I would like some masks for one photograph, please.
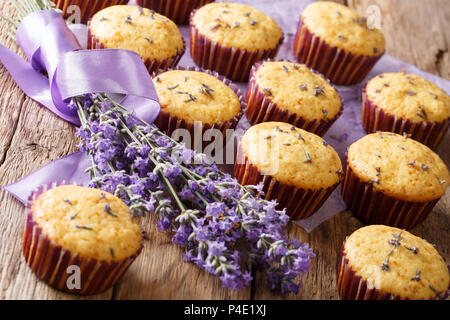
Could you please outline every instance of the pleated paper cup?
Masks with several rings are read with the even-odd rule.
[[[150,74],[156,71],[161,70],[166,70],[170,68],[176,67],[181,59],[185,52],[186,45],[183,39],[183,49],[176,54],[175,56],[168,59],[159,60],[157,59],[143,59],[143,61]],[[108,48],[101,43],[101,41],[96,38],[92,33],[90,29],[90,21],[88,24],[88,38],[87,49],[103,49]]]
[[[115,262],[106,262],[80,256],[69,251],[58,245],[46,235],[33,218],[32,205],[39,195],[50,189],[68,183],[53,183],[40,187],[31,194],[28,200],[27,209],[27,220],[23,235],[22,249],[25,260],[27,264],[36,275],[43,281],[54,288],[68,293],[80,295],[91,295],[103,292],[115,285],[140,253],[143,246],[131,257]],[[77,268],[81,279],[79,288],[72,288],[70,277],[74,273]]]
[[[236,178],[241,185],[257,185],[262,182],[263,184],[264,200],[276,200],[278,203],[277,209],[281,210],[286,207],[286,214],[293,220],[298,220],[305,219],[313,215],[324,203],[335,189],[339,183],[336,184],[326,189],[314,190],[309,190],[286,185],[279,182],[269,175],[265,175],[249,162],[249,160],[240,146],[239,146],[234,170],[234,174]]]
[[[361,83],[380,58],[384,55],[384,51],[375,56],[370,56],[358,55],[327,44],[326,41],[315,35],[307,28],[300,18],[293,46],[294,50],[294,54],[298,62],[305,64],[309,67],[321,73],[334,84],[343,85],[351,85]]]
[[[369,224],[381,224],[408,230],[413,228],[425,220],[439,200],[437,199],[427,202],[420,202],[402,201],[377,191],[371,184],[364,182],[358,178],[349,165],[347,157],[345,164],[345,174],[342,186],[342,196],[348,208],[354,216]]]
[[[151,9],[167,17],[173,21],[177,24],[185,25],[189,23],[189,18],[192,11],[196,9],[214,1],[215,0],[137,0],[138,5],[146,8]]]
[[[258,50],[254,51],[224,46],[217,42],[209,39],[199,31],[193,23],[195,11],[191,14],[190,23],[190,47],[191,57],[200,68],[213,70],[233,81],[240,82],[247,82],[251,69],[254,64],[260,61],[275,57],[284,39],[283,36],[275,48],[267,50]]]
[[[342,114],[343,112],[343,108],[342,97],[341,100],[341,108],[337,115],[331,119],[315,119],[311,120],[307,119],[280,107],[269,97],[265,94],[264,89],[258,86],[255,76],[258,69],[264,62],[259,62],[252,67],[248,88],[246,94],[247,108],[245,112],[247,118],[252,125],[255,125],[259,123],[273,121],[285,122],[293,125],[297,127],[313,133],[322,137]],[[323,76],[316,72],[315,73],[323,77]]]
[[[402,298],[398,295],[383,291],[376,288],[360,276],[357,273],[351,266],[345,252],[345,240],[341,249],[339,266],[337,276],[337,287],[340,299],[343,300],[402,300]],[[436,297],[436,300],[445,300],[448,296],[448,290],[444,295]]]
[[[88,1],[84,0],[53,0],[57,8],[63,11],[63,15],[65,19],[70,17],[79,12],[81,21],[76,21],[77,23],[81,23],[85,24],[99,11],[107,7],[118,5],[123,5],[127,4],[130,0],[92,0]],[[75,8],[72,6],[76,6],[80,9]]]
[[[421,121],[420,122],[395,116],[384,111],[369,99],[366,92],[366,88],[364,88],[363,93],[362,118],[362,123],[364,128],[367,133],[373,133],[379,131],[385,131],[400,134],[406,134],[411,138],[420,142],[426,145],[432,149],[436,148],[445,136],[450,126],[450,119],[447,119],[441,122]]]
[[[197,139],[200,137],[196,137],[196,132],[201,133],[202,144],[203,148],[210,144],[210,141],[203,141],[203,137],[206,131],[210,129],[216,129],[220,131],[224,139],[224,146],[226,143],[225,139],[227,136],[227,130],[234,130],[242,116],[246,107],[246,104],[240,90],[228,79],[220,75],[216,72],[195,67],[178,67],[167,70],[161,70],[158,72],[153,73],[152,78],[155,78],[162,73],[173,70],[182,70],[200,72],[206,73],[218,79],[233,91],[239,99],[241,106],[241,110],[236,116],[229,120],[221,123],[209,124],[201,124],[200,128],[198,123],[194,123],[170,114],[162,109],[155,123],[158,128],[170,136],[178,129],[187,129],[193,139]]]

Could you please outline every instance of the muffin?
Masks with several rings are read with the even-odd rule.
[[[294,43],[294,55],[298,61],[319,72],[336,84],[345,85],[357,84],[362,81],[385,52],[385,39],[380,30],[368,27],[366,18],[362,17],[356,12],[346,6],[333,2],[317,1],[308,6],[301,15]]]
[[[247,81],[252,66],[259,61],[275,57],[283,40],[283,32],[275,21],[260,11],[247,5],[236,3],[210,3],[195,11],[191,14],[190,25],[191,34],[190,45],[191,55],[195,63],[202,68],[214,70],[234,81]]]
[[[167,69],[176,66],[184,53],[185,49],[184,41],[175,23],[163,16],[146,9],[134,6],[123,5],[109,7],[96,13],[88,25],[88,49],[95,49],[105,48],[116,49],[124,49],[136,52],[140,55],[150,73],[160,69]]]
[[[175,23],[184,25],[189,23],[189,19],[190,15],[193,10],[202,6],[206,4],[215,1],[213,0],[137,0],[137,4],[144,7],[154,10],[162,15],[166,16],[175,22]]]
[[[329,84],[327,80],[304,65],[285,61],[266,61],[255,65],[252,69],[246,97],[247,103],[246,115],[250,123],[255,124],[267,121],[278,121],[285,122],[318,135],[323,136],[342,113],[343,107],[340,97],[334,88]]]
[[[267,200],[277,200],[279,209],[286,208],[286,212],[292,219],[297,220],[307,218],[317,211],[341,181],[342,173],[342,166],[338,153],[320,137],[316,135],[282,122],[264,122],[251,127],[242,138],[238,150],[234,173],[238,181],[243,185],[257,185],[262,182],[262,196]]]
[[[190,132],[193,144],[197,141],[203,141],[202,146],[211,143],[203,138],[206,131],[212,128],[219,130],[225,139],[227,129],[234,129],[242,115],[245,105],[239,90],[228,80],[214,72],[206,71],[196,68],[180,68],[153,75],[153,81],[161,106],[161,111],[155,123],[158,127],[168,135],[172,135],[176,129],[185,129]],[[197,126],[201,126],[200,132],[195,130]],[[196,136],[199,132],[201,137]]]
[[[439,156],[426,146],[412,139],[393,133],[380,132],[365,136],[351,145],[347,151],[345,176],[342,188],[342,194],[345,202],[355,216],[370,224],[383,224],[406,229],[413,228],[427,217],[439,199],[444,195],[449,184],[450,175],[446,166]]]
[[[27,221],[23,236],[23,253],[27,264],[39,278],[56,289],[75,294],[88,295],[100,293],[115,285],[141,251],[142,245],[142,234],[139,225],[131,217],[130,210],[119,198],[100,190],[71,185],[60,185],[54,184],[50,187],[46,186],[41,187],[30,196],[27,208]],[[79,282],[74,278],[78,273],[80,277]]]
[[[72,17],[76,18],[75,19],[75,23],[81,23],[86,24],[93,15],[97,12],[105,8],[110,6],[127,4],[130,0],[93,0],[89,1],[81,0],[53,0],[56,6],[56,8],[61,10],[65,19]],[[75,15],[79,12],[72,6],[78,6],[80,15],[80,19],[79,22]]]
[[[404,230],[381,225],[373,225],[359,229],[347,238],[342,248],[338,276],[338,290],[341,299],[346,300],[420,300],[443,299],[447,297],[450,286],[450,278],[448,266],[433,245],[422,239]]]
[[[398,73],[386,73],[375,77],[367,83],[363,93],[362,124],[367,133],[372,133],[378,131],[387,131],[409,135],[414,139],[423,143],[433,149],[437,147],[445,135],[450,125],[450,97],[436,85],[414,74]]]

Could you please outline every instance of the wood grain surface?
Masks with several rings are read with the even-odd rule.
[[[25,221],[24,207],[5,191],[0,190],[0,299],[206,299],[338,299],[336,287],[336,273],[339,250],[344,239],[363,224],[348,212],[343,212],[323,223],[309,234],[290,223],[289,234],[310,243],[317,255],[313,261],[309,273],[304,277],[302,292],[298,295],[279,296],[265,289],[263,274],[257,273],[251,288],[237,292],[222,288],[219,280],[191,264],[183,262],[181,250],[171,243],[169,236],[158,231],[151,217],[141,221],[149,236],[142,253],[117,286],[100,295],[82,298],[55,291],[37,279],[26,265],[21,253],[21,236]],[[0,72],[0,186],[5,185],[25,176],[49,162],[76,150],[77,143],[73,127],[25,96],[2,66]],[[377,5],[382,11],[382,28],[387,40],[387,53],[450,80],[450,55],[448,49],[450,42],[450,8],[448,0],[350,0],[342,2],[365,15],[369,5]],[[427,220],[411,232],[436,244],[439,251],[446,260],[450,261],[450,194],[448,190]],[[450,132],[437,151],[449,167],[450,163]],[[14,42],[7,37],[7,26],[3,21],[0,25],[0,43],[20,52]],[[14,15],[14,9],[5,1],[0,1],[0,15],[9,16]]]

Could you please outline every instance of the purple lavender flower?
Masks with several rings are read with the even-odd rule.
[[[300,289],[299,277],[309,269],[311,259],[314,255],[310,247],[295,239],[289,242],[284,231],[289,219],[285,212],[278,210],[276,201],[265,201],[256,195],[263,195],[263,185],[243,187],[230,175],[222,173],[215,164],[209,164],[207,158],[173,141],[154,126],[143,122],[122,107],[113,102],[104,94],[75,98],[82,125],[76,134],[82,142],[81,149],[92,157],[93,165],[89,170],[92,178],[91,186],[115,193],[129,206],[133,215],[138,216],[148,212],[156,215],[158,229],[172,232],[172,242],[184,248],[184,259],[219,277],[225,287],[237,290],[249,286],[252,280],[251,271],[255,268],[268,268],[266,281],[269,287],[282,293],[296,292]]]

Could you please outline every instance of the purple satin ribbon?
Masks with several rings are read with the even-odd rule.
[[[150,123],[154,122],[160,111],[160,107],[154,86],[146,67],[137,53],[131,51],[114,49],[94,50],[81,50],[80,44],[63,19],[55,10],[35,12],[27,16],[19,26],[16,37],[19,44],[30,62],[28,63],[8,48],[0,45],[0,60],[20,87],[29,97],[38,102],[63,119],[79,126],[79,120],[76,114],[69,106],[70,98],[81,95],[96,93],[105,93],[126,95],[121,103],[142,119]],[[29,193],[42,184],[63,180],[85,184],[89,183],[89,176],[84,172],[90,163],[88,157],[83,153],[76,153],[51,163],[25,178],[4,188],[25,204]]]

